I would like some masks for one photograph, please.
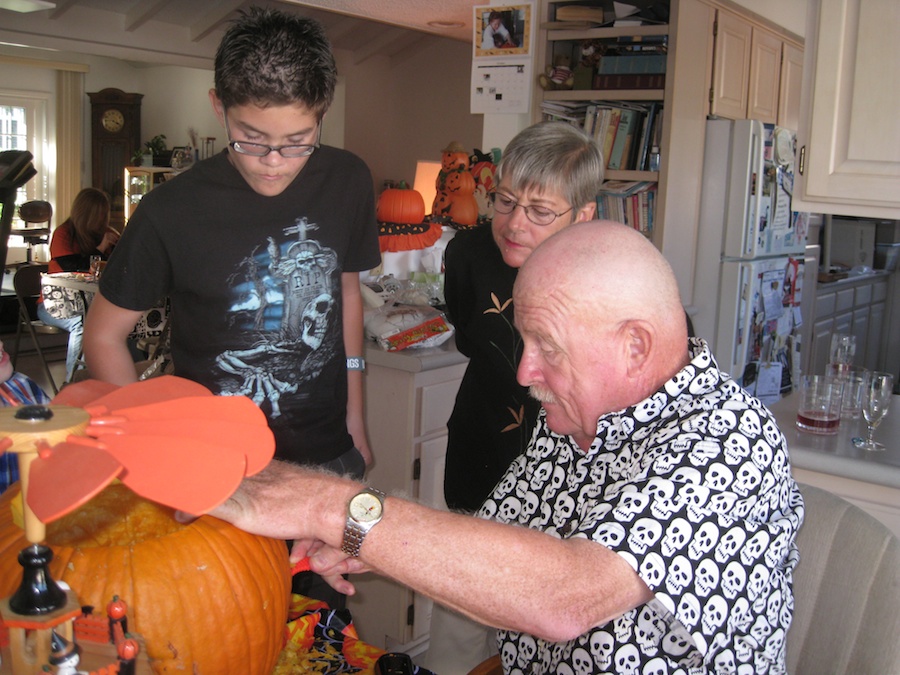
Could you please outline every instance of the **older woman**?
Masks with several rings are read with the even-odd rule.
[[[534,249],[550,235],[576,222],[592,220],[596,213],[596,196],[603,181],[604,164],[600,147],[579,129],[562,122],[543,122],[524,129],[510,141],[497,168],[497,186],[493,195],[494,213],[491,226],[459,232],[448,245],[445,256],[445,293],[449,315],[455,326],[457,348],[470,358],[448,426],[449,433],[444,486],[445,501],[451,509],[474,513],[488,497],[512,460],[526,448],[541,405],[515,379],[522,348],[521,338],[513,325],[512,289],[518,270]],[[464,673],[496,650],[492,632],[436,605],[432,619],[433,629],[429,652],[422,665],[442,674]]]

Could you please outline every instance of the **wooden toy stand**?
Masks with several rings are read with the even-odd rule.
[[[81,612],[80,604],[74,594],[57,586],[49,576],[46,566],[52,558],[52,553],[48,547],[41,545],[46,535],[46,526],[32,513],[26,498],[31,464],[38,456],[39,445],[44,443],[48,445],[65,440],[70,434],[83,434],[90,417],[83,409],[60,407],[47,414],[48,406],[26,406],[19,408],[10,408],[10,414],[0,418],[0,434],[7,451],[18,455],[22,491],[26,539],[34,545],[20,552],[19,561],[26,567],[26,558],[43,569],[32,570],[32,575],[37,577],[36,583],[52,587],[50,593],[35,589],[29,594],[21,586],[14,596],[0,600],[0,615],[9,631],[13,675],[37,675],[43,672],[43,666],[49,662],[51,651],[51,634],[54,630],[69,641],[73,639],[73,621]],[[23,585],[27,583],[29,572],[26,568],[23,572]],[[18,597],[19,601],[15,610],[10,603]],[[28,609],[22,611],[20,605],[27,605]]]

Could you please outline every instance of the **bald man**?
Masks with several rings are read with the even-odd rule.
[[[802,517],[802,500],[791,474],[784,438],[766,408],[718,369],[706,343],[687,336],[685,318],[673,272],[659,252],[640,234],[621,224],[595,221],[568,226],[542,243],[522,266],[515,284],[516,323],[525,345],[517,377],[543,405],[528,451],[517,458],[475,517],[433,510],[398,497],[388,496],[344,478],[276,462],[244,484],[214,515],[261,535],[298,540],[292,558],[310,555],[312,567],[342,592],[353,593],[353,585],[340,574],[374,570],[480,622],[497,627],[504,670],[509,673],[616,673],[751,672],[784,672],[785,638],[792,615],[791,575],[798,558],[794,538]]]

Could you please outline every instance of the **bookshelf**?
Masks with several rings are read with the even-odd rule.
[[[557,8],[573,5],[565,0],[541,0],[539,16],[541,23],[537,53],[538,72],[561,55],[570,56],[574,68],[578,64],[582,46],[589,42],[603,46],[600,62],[609,57],[621,59],[645,59],[652,54],[655,66],[662,60],[662,72],[637,68],[637,72],[652,74],[656,79],[648,82],[662,85],[657,88],[592,88],[602,81],[600,64],[588,75],[576,76],[576,89],[539,91],[533,122],[545,119],[564,119],[595,135],[608,133],[609,122],[596,128],[600,118],[590,118],[599,109],[614,107],[638,110],[633,137],[624,148],[625,157],[617,156],[608,140],[598,137],[598,142],[605,146],[605,157],[609,163],[603,177],[618,186],[625,182],[659,184],[664,178],[665,173],[659,161],[660,169],[650,170],[649,153],[651,143],[657,147],[660,159],[665,156],[663,125],[667,125],[665,74],[671,71],[672,50],[669,38],[670,25],[595,26],[587,23],[558,21]],[[661,204],[658,195],[653,226],[644,234],[661,246]],[[591,88],[583,88],[586,81]],[[654,187],[655,196],[660,192]]]

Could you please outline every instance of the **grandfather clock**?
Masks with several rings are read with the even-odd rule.
[[[140,137],[141,131],[140,110],[143,94],[127,93],[115,88],[108,88],[94,93],[89,93],[92,109],[92,185],[108,193],[112,203],[111,224],[119,230],[124,224],[124,168],[131,164],[131,156],[141,145]]]

